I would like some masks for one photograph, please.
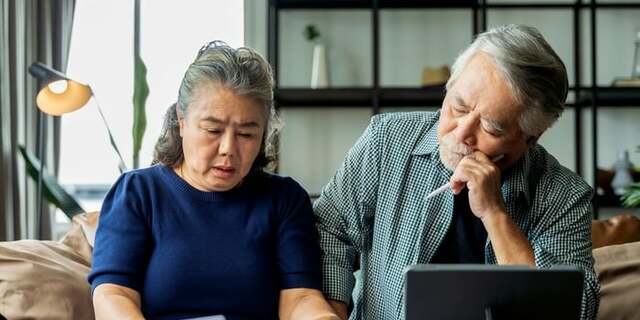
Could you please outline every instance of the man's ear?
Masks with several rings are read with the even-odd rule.
[[[179,106],[178,103],[176,103],[175,108],[175,110],[179,124],[179,129],[180,137],[183,137],[184,126],[185,118],[184,120],[184,115]]]
[[[541,135],[537,135],[535,136],[531,136],[527,138],[526,143],[529,148],[536,144],[539,139]]]

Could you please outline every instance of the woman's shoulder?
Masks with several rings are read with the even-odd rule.
[[[164,175],[168,175],[172,169],[160,164],[156,164],[148,167],[135,169],[125,172],[122,174],[121,178],[130,179],[155,179],[160,177]]]
[[[123,173],[118,179],[114,185],[114,187],[120,186],[129,189],[144,189],[150,186],[158,184],[163,178],[163,176],[169,175],[168,170],[172,170],[161,165],[153,165],[149,167],[131,170]]]

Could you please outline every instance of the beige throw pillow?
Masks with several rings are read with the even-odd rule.
[[[598,319],[616,320],[617,319],[640,319],[640,242],[633,242],[624,244],[608,246],[593,250],[593,254],[595,259],[595,267],[599,282],[601,286],[600,297],[600,306],[598,314]]]
[[[60,242],[48,241],[27,240],[8,242],[0,242],[0,314],[9,319],[94,319],[90,287],[87,281],[87,276],[90,270],[93,239],[98,218],[98,213],[78,215],[74,218],[71,229]]]

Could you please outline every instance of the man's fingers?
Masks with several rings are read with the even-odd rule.
[[[481,163],[485,165],[493,164],[493,162],[488,156],[483,153],[479,151],[477,151],[471,154],[471,156],[476,160]]]

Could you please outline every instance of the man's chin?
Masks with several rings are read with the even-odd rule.
[[[447,154],[441,151],[439,155],[440,160],[444,167],[453,172],[457,166],[457,165],[461,160],[461,158],[456,156],[447,155]]]

